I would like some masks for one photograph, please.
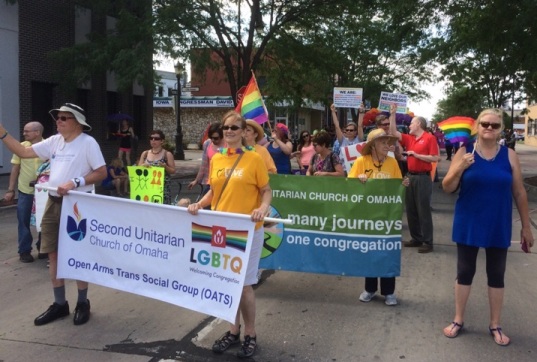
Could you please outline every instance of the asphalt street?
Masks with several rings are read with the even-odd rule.
[[[257,330],[259,349],[252,361],[441,361],[535,361],[537,357],[537,311],[534,304],[537,299],[537,255],[520,252],[520,224],[517,211],[513,210],[513,242],[508,255],[502,328],[513,339],[509,347],[498,347],[488,333],[489,314],[483,252],[479,254],[478,268],[466,314],[464,331],[455,339],[445,338],[441,330],[452,321],[454,310],[453,288],[456,264],[456,247],[451,241],[452,217],[456,195],[446,194],[435,183],[432,203],[435,232],[435,248],[432,254],[418,254],[416,248],[404,248],[402,252],[402,270],[396,286],[399,306],[387,307],[379,296],[368,304],[359,302],[358,297],[363,289],[364,278],[346,277],[266,270],[257,289]],[[52,303],[53,297],[45,259],[26,264],[19,262],[16,252],[16,214],[14,206],[0,209],[0,361],[162,361],[167,360],[190,361],[236,361],[236,347],[219,356],[211,352],[212,343],[228,328],[226,322],[163,302],[91,284],[88,296],[93,310],[90,321],[83,326],[74,326],[70,317],[39,327],[34,326],[33,320]],[[537,148],[517,144],[524,177],[537,175]],[[68,299],[73,309],[76,301],[76,284],[69,280],[66,285]],[[531,197],[530,202],[530,217],[537,223],[537,198]],[[193,170],[200,153],[192,152],[187,154],[189,165]],[[450,162],[443,160],[439,165],[440,178],[444,175]],[[405,215],[403,239],[408,240]],[[193,176],[186,171],[182,176],[185,180]],[[177,161],[180,168],[184,161]]]

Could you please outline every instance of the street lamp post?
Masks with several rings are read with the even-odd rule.
[[[181,124],[180,113],[180,107],[181,85],[181,78],[183,70],[183,66],[179,61],[174,66],[177,79],[177,93],[176,97],[177,101],[176,114],[176,125],[175,144],[175,148],[174,159],[179,160],[185,160],[185,156],[183,148],[183,136]]]

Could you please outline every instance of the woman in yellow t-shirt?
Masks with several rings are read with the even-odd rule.
[[[398,138],[389,135],[382,129],[375,129],[368,134],[366,145],[362,148],[362,155],[356,160],[351,169],[348,176],[350,178],[359,178],[364,184],[369,178],[379,179],[402,178],[401,171],[395,158],[388,156],[389,148],[394,145]],[[385,304],[391,306],[397,305],[397,300],[395,294],[395,277],[389,277],[387,278],[380,278],[380,286],[381,294],[385,296]],[[365,278],[365,289],[361,294],[359,298],[361,302],[369,302],[374,296],[378,287],[378,278],[373,277]],[[409,182],[408,178],[403,179],[403,185],[408,186]]]
[[[275,165],[274,161],[268,150],[263,146],[257,143],[262,140],[264,136],[263,127],[254,120],[250,119],[246,119],[246,126],[244,136],[244,141],[246,145],[254,147],[255,151],[260,155],[264,162],[267,168],[268,172],[273,174],[277,173],[277,169]]]
[[[216,353],[222,353],[231,346],[240,343],[240,316],[243,315],[245,339],[236,355],[241,358],[251,357],[255,352],[256,348],[255,313],[255,296],[252,285],[257,283],[257,274],[264,236],[263,219],[269,209],[272,196],[267,168],[258,153],[254,152],[251,147],[244,147],[242,142],[247,124],[244,118],[233,110],[224,115],[222,124],[224,138],[228,146],[213,156],[210,166],[209,177],[210,190],[199,202],[189,205],[188,211],[195,216],[199,210],[210,204],[212,210],[252,215],[250,219],[256,223],[256,227],[238,312],[234,324],[230,324],[230,328],[220,339],[216,340],[211,349]],[[230,173],[238,158],[239,160],[235,167],[234,171]],[[231,174],[226,186],[227,174]]]

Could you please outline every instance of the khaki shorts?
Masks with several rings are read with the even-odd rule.
[[[58,252],[58,242],[60,221],[62,205],[62,202],[54,201],[49,198],[46,204],[44,214],[41,223],[41,243],[40,252],[45,253]]]
[[[250,256],[245,276],[244,286],[255,285],[258,281],[257,275],[262,251],[263,247],[264,237],[264,229],[265,228],[261,227],[254,231],[253,239],[253,243],[251,249]]]

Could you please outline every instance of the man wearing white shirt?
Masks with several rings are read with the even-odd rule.
[[[49,199],[46,206],[41,224],[42,233],[41,248],[41,253],[48,253],[50,264],[49,271],[52,283],[55,301],[48,309],[34,320],[34,325],[43,325],[65,316],[69,315],[69,306],[65,296],[65,287],[63,279],[57,279],[58,241],[62,199],[70,190],[89,191],[93,188],[93,184],[101,182],[107,176],[106,163],[96,139],[82,132],[91,130],[91,126],[87,123],[84,110],[78,106],[67,102],[58,109],[54,109],[49,112],[56,122],[58,134],[28,147],[23,146],[9,134],[0,123],[0,138],[11,152],[22,158],[33,158],[38,157],[44,160],[50,159],[50,171],[49,186],[58,190],[49,192]],[[74,315],[74,325],[80,325],[85,323],[89,320],[90,312],[90,305],[87,297],[88,283],[83,281],[77,281],[78,297]]]

